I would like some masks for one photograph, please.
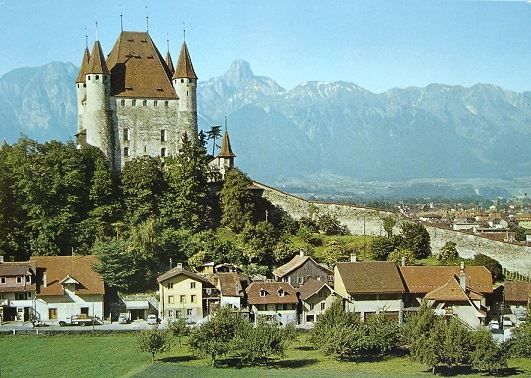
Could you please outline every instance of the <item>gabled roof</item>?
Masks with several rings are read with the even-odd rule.
[[[28,274],[33,275],[35,270],[35,264],[28,261],[22,262],[6,262],[0,263],[0,276],[5,277],[20,276],[24,276]]]
[[[99,40],[96,40],[89,60],[89,64],[88,69],[86,73],[95,74],[108,74],[110,73],[106,63],[105,59]]]
[[[167,52],[165,62],[169,70],[168,73],[170,73],[169,78],[171,79],[175,71],[173,63],[170,52],[168,50]]]
[[[468,302],[469,298],[466,293],[460,285],[456,278],[453,275],[445,284],[433,290],[426,294],[425,299],[443,301],[455,301]]]
[[[231,148],[231,145],[228,132],[225,130],[224,134],[220,151],[218,155],[218,157],[229,158],[236,157]]]
[[[296,290],[290,284],[283,282],[273,282],[255,281],[250,284],[246,290],[248,297],[248,303],[252,305],[255,304],[281,304],[298,303],[298,299],[296,294]],[[260,296],[261,291],[265,292],[265,296]],[[284,294],[279,296],[279,290]]]
[[[336,267],[345,287],[346,291],[350,294],[402,293],[406,291],[397,267],[394,262],[378,261],[371,261],[369,262],[349,262],[337,263]]]
[[[503,285],[504,287],[504,295],[505,301],[510,302],[527,302],[531,300],[531,282],[517,281],[519,282],[507,282]]]
[[[425,294],[443,285],[452,277],[460,272],[460,266],[400,266],[400,271],[407,288],[410,293],[414,293]],[[486,267],[482,266],[465,266],[464,271],[467,276],[467,286],[473,290],[482,293],[492,293],[493,289],[492,280],[492,275]]]
[[[37,296],[60,296],[64,295],[64,289],[61,282],[66,276],[75,277],[79,283],[76,288],[76,295],[87,295],[92,294],[97,295],[101,295],[105,294],[104,282],[101,276],[94,270],[94,266],[100,263],[98,256],[89,255],[87,256],[36,256],[31,258],[30,261],[35,263],[37,271],[38,289]],[[44,274],[45,273],[47,286],[44,286]]]
[[[326,282],[315,279],[311,277],[305,281],[303,285],[298,288],[299,294],[300,292],[299,298],[303,301],[315,295],[321,291],[325,287],[329,289],[332,294],[334,291]]]
[[[203,276],[192,272],[187,270],[180,267],[176,267],[162,274],[157,278],[157,282],[160,283],[174,277],[182,274],[187,276],[197,281],[199,281],[205,283],[210,284],[209,280]]]
[[[218,273],[218,282],[220,291],[222,296],[240,297],[244,297],[244,291],[241,284],[241,279],[239,274],[234,272],[228,273]]]
[[[145,98],[178,99],[171,82],[171,71],[158,50],[147,32],[135,32],[123,31],[120,35],[109,55],[107,61],[108,66],[111,72],[111,95],[120,97]]]
[[[320,268],[324,271],[331,275],[333,272],[327,268],[326,268],[319,264],[309,256],[303,255],[296,255],[290,261],[283,265],[277,268],[273,271],[273,275],[274,275],[280,278],[286,275],[302,266],[309,261],[314,264]]]
[[[86,77],[85,77],[88,72],[90,59],[90,53],[87,47],[84,52],[84,53],[79,73],[76,80],[76,83],[85,83],[86,79]]]
[[[184,78],[193,79],[197,79],[192,63],[190,55],[187,47],[186,42],[183,42],[180,53],[178,61],[173,78],[173,79]]]

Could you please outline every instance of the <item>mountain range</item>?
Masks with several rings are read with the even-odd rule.
[[[395,88],[382,93],[373,93],[350,82],[305,82],[287,91],[270,78],[255,75],[246,61],[236,60],[225,74],[199,83],[198,94],[199,127],[205,130],[222,123],[226,114],[233,149],[237,156],[236,164],[256,179],[276,183],[297,178],[325,176],[354,180],[399,180],[440,178],[457,179],[480,178],[506,178],[531,176],[531,92],[517,93],[493,85],[479,84],[469,87],[432,84],[425,87]],[[78,68],[69,63],[52,62],[46,66],[13,70],[0,78],[0,136],[13,143],[22,133],[41,141],[50,139],[71,140],[76,129],[75,80]]]

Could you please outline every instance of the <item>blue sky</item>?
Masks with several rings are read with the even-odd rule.
[[[0,42],[0,75],[12,69],[24,66],[37,66],[53,61],[70,61],[79,66],[84,46],[85,26],[88,30],[90,46],[94,40],[96,19],[99,26],[99,38],[106,54],[110,51],[120,31],[120,13],[124,14],[124,30],[146,30],[146,3],[148,7],[150,33],[161,51],[165,53],[167,33],[175,61],[182,39],[183,21],[187,31],[187,40],[196,71],[201,80],[223,74],[233,60],[241,58],[249,61],[255,74],[269,76],[288,89],[307,80],[348,80],[377,93],[393,87],[422,86],[434,82],[469,86],[479,82],[496,84],[511,90],[531,90],[531,3],[524,1],[454,1],[309,0],[183,1],[149,1],[0,0],[0,27],[2,38]]]

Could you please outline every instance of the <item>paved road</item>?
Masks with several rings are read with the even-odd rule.
[[[0,333],[9,333],[15,331],[15,333],[27,333],[52,331],[56,332],[69,331],[92,331],[92,325],[80,326],[66,326],[62,327],[55,323],[50,323],[46,326],[39,327],[35,327],[29,322],[24,323],[16,322],[8,322],[0,325]],[[111,323],[107,322],[100,325],[94,325],[94,331],[121,331],[140,330],[157,328],[162,329],[168,328],[166,324],[151,325],[144,321],[135,321],[129,324],[120,324],[116,322]]]

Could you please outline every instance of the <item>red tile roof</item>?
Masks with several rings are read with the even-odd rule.
[[[298,288],[299,293],[300,293],[299,297],[301,300],[305,300],[320,292],[323,287],[328,287],[332,291],[334,290],[325,282],[312,278],[308,278],[303,285]]]
[[[239,274],[234,272],[228,273],[218,273],[218,279],[220,291],[222,296],[243,297],[244,295],[244,291],[241,284],[241,278]]]
[[[183,267],[176,267],[162,274],[157,278],[157,282],[160,283],[178,275],[182,274],[203,283],[210,284],[210,281],[205,277],[182,268]]]
[[[197,75],[195,73],[187,46],[185,42],[183,42],[180,53],[178,61],[173,78],[174,79],[184,78],[193,79],[197,79]]]
[[[69,275],[76,278],[79,283],[76,288],[76,294],[81,295],[87,295],[92,294],[97,295],[101,295],[105,294],[104,282],[101,276],[92,268],[100,262],[98,256],[89,255],[87,256],[35,256],[30,259],[31,262],[35,263],[37,271],[37,280],[38,287],[37,296],[60,296],[64,295],[64,289],[60,282]],[[46,287],[44,280],[44,272],[46,277]]]
[[[303,255],[296,255],[290,261],[283,265],[277,268],[273,271],[273,275],[278,277],[282,277],[288,274],[302,266],[309,261],[319,267],[328,274],[332,276],[333,272],[319,264],[309,256]]]
[[[228,158],[235,157],[236,157],[231,148],[231,146],[228,132],[225,130],[221,147],[218,157]]]
[[[350,294],[366,294],[389,293],[402,293],[406,291],[397,267],[394,262],[376,261],[368,262],[348,262],[338,263],[336,267],[345,287],[346,291]]]
[[[95,74],[110,74],[109,70],[107,66],[103,52],[99,41],[96,39],[89,61],[89,65],[86,73]]]
[[[503,285],[504,287],[504,297],[506,302],[529,302],[531,299],[531,282],[525,282],[507,282]]]
[[[296,290],[290,284],[282,282],[275,282],[255,281],[250,284],[246,290],[248,297],[248,303],[252,305],[259,304],[281,304],[298,303],[298,299],[296,294]],[[264,296],[259,295],[263,290]]]
[[[83,58],[78,76],[76,80],[76,83],[85,83],[86,79],[86,75],[88,72],[89,65],[90,59],[90,54],[88,48],[86,48],[84,53]]]

